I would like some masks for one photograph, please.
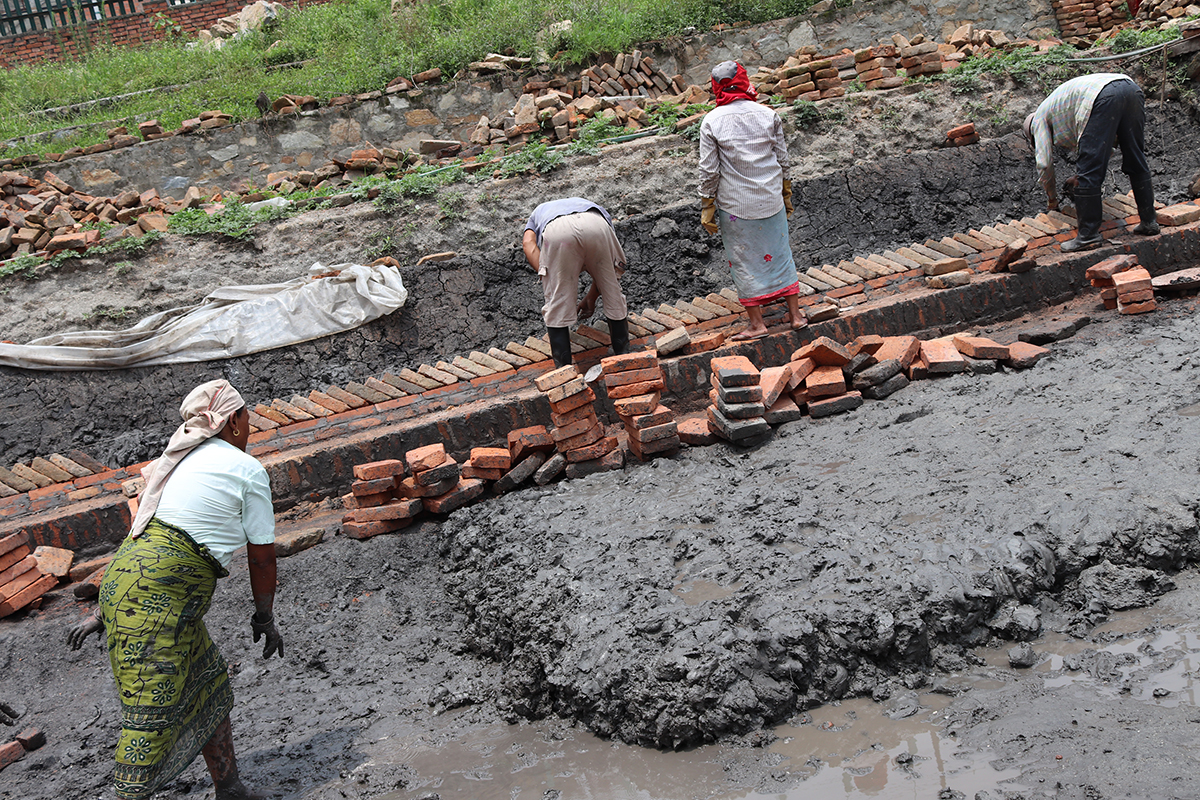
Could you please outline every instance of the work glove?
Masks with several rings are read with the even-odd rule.
[[[703,228],[711,234],[716,234],[720,231],[716,218],[716,211],[715,198],[705,197],[701,199],[702,208],[701,215],[701,223]]]
[[[263,658],[267,659],[277,651],[281,659],[284,655],[282,638],[276,627],[273,614],[267,614],[265,620],[261,621],[257,612],[251,616],[250,622],[253,635],[253,642],[258,643],[261,637],[265,635],[266,639],[264,643]]]
[[[786,211],[786,216],[790,217],[794,210],[791,197],[792,195],[791,181],[788,179],[783,179],[782,184],[782,196]]]

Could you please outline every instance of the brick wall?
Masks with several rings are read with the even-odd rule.
[[[90,47],[100,44],[135,46],[163,38],[163,33],[153,26],[154,14],[162,13],[180,25],[190,36],[210,27],[220,18],[234,14],[254,0],[201,0],[181,6],[168,6],[167,0],[142,0],[135,5],[140,10],[135,13],[80,25],[70,25],[56,29],[0,38],[0,67],[10,68],[20,64],[34,65],[46,61],[59,61],[80,58]],[[284,0],[283,5],[295,8],[325,2],[329,0]]]

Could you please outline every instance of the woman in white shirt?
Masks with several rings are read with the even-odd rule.
[[[720,232],[740,303],[746,308],[750,323],[746,329],[729,338],[736,342],[767,336],[761,307],[784,298],[788,308],[787,321],[794,330],[807,324],[799,309],[799,280],[788,237],[787,217],[792,213],[790,180],[786,178],[789,161],[780,118],[773,110],[755,101],[757,96],[742,65],[727,60],[712,70],[712,87],[717,108],[707,114],[701,124],[699,174],[702,203],[701,225],[712,234]]]
[[[246,545],[255,610],[250,620],[255,643],[265,636],[264,659],[284,649],[272,615],[276,578],[273,512],[268,478],[261,464],[245,452],[249,434],[249,416],[242,398],[226,380],[215,380],[197,387],[186,397],[180,410],[184,420],[161,457],[144,469],[147,480],[131,531],[105,572],[98,611],[71,631],[68,641],[77,650],[89,634],[103,628],[122,706],[122,729],[116,752],[115,789],[121,800],[143,800],[177,776],[202,752],[213,779],[217,800],[239,800],[265,796],[251,792],[239,778],[229,716],[233,700],[226,663],[208,634],[202,619],[211,602],[217,578],[226,577],[233,552]]]

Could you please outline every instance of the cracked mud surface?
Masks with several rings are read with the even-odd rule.
[[[794,423],[751,452],[713,445],[639,467],[496,498],[399,535],[360,542],[338,537],[281,562],[278,613],[288,650],[284,661],[261,662],[248,638],[249,588],[242,559],[220,586],[207,624],[233,667],[235,738],[247,777],[293,798],[542,797],[546,783],[579,781],[581,797],[744,797],[751,791],[797,799],[839,768],[864,797],[882,768],[901,787],[918,771],[939,780],[923,744],[909,768],[892,767],[900,741],[856,699],[839,710],[837,696],[874,697],[893,720],[946,718],[959,743],[995,763],[991,777],[947,772],[940,785],[988,792],[983,798],[1185,797],[1194,780],[1195,700],[1187,677],[1200,650],[1195,617],[1197,536],[1198,299],[1168,300],[1156,314],[1122,319],[1087,298],[1045,315],[1088,313],[1093,320],[1030,371],[926,380],[844,417]],[[48,734],[50,744],[5,770],[0,798],[105,797],[118,710],[104,652],[93,642],[74,655],[59,644],[81,610],[62,596],[38,612],[0,623],[5,697]],[[691,771],[680,784],[636,783],[646,757],[615,742],[703,743],[683,758],[651,763]],[[630,768],[626,788],[606,794],[581,774],[599,755]],[[1158,606],[1117,616],[1146,641],[1117,645],[1102,626],[1113,610],[1156,602]],[[201,798],[212,790],[197,762],[162,797]],[[1034,670],[1009,669],[1006,652],[1024,639],[1035,647]],[[317,508],[293,524],[332,526]],[[858,732],[838,744],[819,737],[836,728]],[[610,735],[615,744],[596,743],[583,729]],[[1018,321],[993,333],[1011,340]]]
[[[173,408],[190,387],[219,375],[228,377],[254,403],[439,360],[542,333],[540,291],[519,250],[519,233],[531,208],[546,198],[579,194],[594,198],[612,211],[631,266],[622,283],[633,309],[704,295],[730,283],[719,241],[701,231],[695,197],[695,144],[676,136],[641,140],[606,149],[603,157],[577,157],[548,175],[450,187],[435,198],[412,200],[386,215],[367,204],[304,214],[277,225],[261,225],[252,244],[171,236],[125,268],[121,258],[84,259],[34,282],[6,280],[0,312],[0,337],[21,341],[59,330],[96,327],[95,309],[128,309],[137,316],[198,301],[219,284],[269,283],[302,274],[314,262],[365,261],[381,253],[397,256],[411,297],[406,308],[357,330],[288,348],[226,361],[101,373],[56,374],[0,368],[0,462],[8,464],[74,446],[113,466],[151,459],[176,423]],[[1013,128],[1041,96],[1031,88],[1008,85],[963,97],[944,87],[851,95],[845,103],[846,121],[825,122],[812,131],[787,125],[797,213],[791,218],[791,239],[799,266],[807,268],[1038,212],[1042,203],[1027,146]],[[1154,104],[1148,109],[1148,150],[1160,200],[1179,200],[1200,159],[1192,111],[1170,102],[1163,111]],[[933,149],[945,129],[974,118],[984,134],[997,137],[967,148]],[[450,250],[460,254],[449,262],[414,266],[422,254]],[[1115,161],[1106,187],[1113,192],[1129,189]]]

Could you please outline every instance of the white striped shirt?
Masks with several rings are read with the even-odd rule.
[[[700,177],[699,194],[703,197],[714,197],[721,211],[746,219],[763,219],[773,216],[783,209],[782,180],[787,177],[789,163],[781,118],[774,110],[751,100],[737,100],[708,112],[701,124],[699,172]]]

